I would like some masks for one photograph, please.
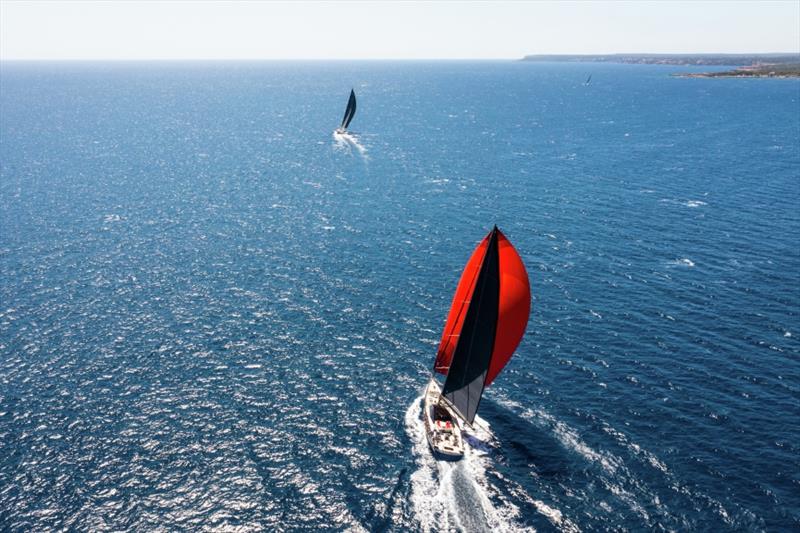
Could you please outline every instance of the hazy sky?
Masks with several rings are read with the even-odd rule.
[[[701,52],[800,52],[800,1],[651,1],[542,2],[211,2],[96,2],[0,0],[0,59],[220,59],[231,58],[252,59],[515,58],[534,53],[597,53],[630,52],[678,53]]]

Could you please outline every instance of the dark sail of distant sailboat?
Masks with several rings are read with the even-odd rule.
[[[355,114],[356,110],[356,99],[355,95],[354,90],[351,89],[351,91],[348,102],[341,125],[337,130],[337,131],[341,133],[345,132],[353,118]]]
[[[586,86],[587,86],[591,83],[592,75],[591,73],[586,80],[583,85]]]

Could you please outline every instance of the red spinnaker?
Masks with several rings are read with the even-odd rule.
[[[500,281],[499,286],[499,305],[495,339],[490,363],[485,381],[485,387],[491,383],[510,359],[524,334],[530,312],[531,301],[529,280],[520,256],[505,236],[498,230],[498,245]],[[447,374],[475,286],[476,279],[485,255],[491,232],[478,245],[467,263],[457,287],[443,333],[434,367],[437,372]]]

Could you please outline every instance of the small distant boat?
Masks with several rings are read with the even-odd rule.
[[[347,129],[355,114],[356,110],[356,98],[353,88],[351,91],[346,108],[342,122],[339,128],[335,129],[336,133],[342,134],[347,132]]]
[[[530,313],[531,298],[528,276],[520,256],[502,232],[495,226],[476,248],[466,265],[458,284],[437,353],[431,378],[424,397],[424,410],[423,417],[427,439],[435,455],[442,459],[457,460],[464,456],[464,442],[462,432],[465,425],[471,427],[475,419],[484,389],[491,384],[510,359],[524,334]],[[444,382],[441,386],[436,377],[436,373],[445,375]]]
[[[585,86],[586,86],[590,85],[592,77],[592,75],[591,73],[583,84]]]

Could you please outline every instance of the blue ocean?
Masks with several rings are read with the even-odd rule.
[[[2,63],[0,80],[0,531],[157,531],[787,531],[800,529],[800,81],[789,79],[684,79],[671,74],[702,68],[636,65],[443,61],[439,62]],[[458,278],[474,247],[496,223],[528,266],[533,302],[527,332],[513,359],[485,394],[467,456],[461,462],[438,462],[430,455],[420,417],[421,399]],[[351,135],[333,138],[352,87],[359,98]]]

